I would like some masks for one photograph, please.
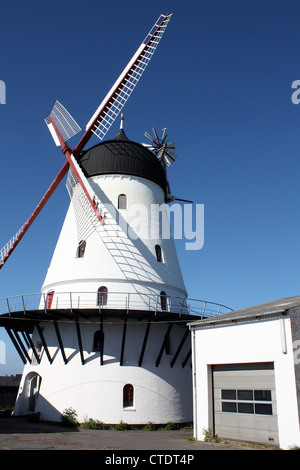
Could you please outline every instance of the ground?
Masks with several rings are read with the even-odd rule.
[[[125,431],[105,430],[98,430],[79,428],[66,428],[58,424],[40,422],[38,423],[29,423],[26,417],[9,417],[0,419],[0,450],[98,450],[107,451],[110,457],[113,451],[149,451],[153,450],[162,452],[179,451],[185,454],[191,454],[200,450],[255,450],[252,446],[243,445],[235,443],[224,443],[202,442],[192,440],[192,429],[183,429],[172,431],[154,431],[132,430]]]

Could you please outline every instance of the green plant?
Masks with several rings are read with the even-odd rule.
[[[178,429],[178,425],[172,422],[167,422],[164,428],[166,430],[176,430]]]
[[[213,440],[213,433],[211,428],[204,428],[203,431],[204,436],[204,440],[205,442],[209,442]]]
[[[218,436],[219,435],[214,435],[212,429],[210,428],[204,428],[203,431],[204,437],[204,441],[207,442],[214,442],[218,443],[221,442]]]
[[[85,421],[82,425],[82,427],[90,429],[106,429],[106,425],[102,422],[98,420],[95,420],[91,418],[90,419]]]
[[[148,431],[152,431],[156,430],[156,425],[149,421],[143,428],[143,430]]]
[[[62,414],[61,417],[61,421],[64,426],[71,427],[78,427],[79,425],[79,423],[77,419],[77,412],[70,407],[66,409],[65,409]]]
[[[122,419],[119,424],[115,425],[114,428],[115,430],[122,431],[126,430],[130,428],[128,424],[123,422]]]

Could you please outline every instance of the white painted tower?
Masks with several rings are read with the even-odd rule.
[[[82,154],[80,164],[101,205],[100,209],[106,223],[94,227],[90,216],[84,211],[79,183],[72,187],[71,174],[68,183],[71,201],[42,289],[40,304],[41,315],[50,317],[33,331],[32,340],[37,358],[33,354],[33,360],[25,365],[22,382],[15,410],[15,415],[26,414],[31,410],[40,411],[43,419],[56,421],[65,408],[73,407],[81,421],[87,417],[110,423],[126,422],[132,424],[179,422],[192,421],[192,383],[189,357],[190,345],[187,326],[186,292],[172,237],[162,238],[161,227],[162,219],[157,216],[157,208],[165,210],[168,195],[165,169],[153,153],[142,145],[129,140],[121,128],[115,139],[98,144]]]
[[[165,132],[161,141],[150,139],[153,143],[148,147],[129,140],[121,127],[114,140],[102,140],[131,94],[157,47],[172,16],[168,14],[160,16],[86,126],[85,132],[74,149],[70,149],[66,141],[82,130],[60,103],[56,102],[50,115],[45,121],[57,145],[61,146],[66,162],[29,218],[15,235],[0,251],[0,270],[67,173],[67,186],[71,201],[41,292],[37,296],[29,294],[0,300],[0,327],[4,327],[24,364],[24,369],[14,412],[17,416],[39,411],[43,420],[59,421],[64,410],[71,408],[76,411],[79,421],[89,418],[96,419],[108,424],[116,424],[122,421],[130,424],[163,423],[169,422],[180,423],[192,421],[191,341],[187,322],[213,314],[216,306],[219,312],[221,307],[201,300],[196,307],[188,299],[170,230],[167,206],[172,199],[165,168],[176,158],[173,152],[173,144],[167,144]],[[100,138],[101,142],[88,150],[84,150],[92,134]]]

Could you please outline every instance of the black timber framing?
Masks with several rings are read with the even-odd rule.
[[[36,323],[36,327],[43,345],[45,352],[50,363],[51,365],[53,361],[49,352],[48,347],[46,342],[41,328],[38,322]]]
[[[147,324],[146,329],[142,346],[138,363],[139,367],[143,366],[142,365],[144,355],[148,338],[150,330],[150,329],[152,322],[152,318],[153,317],[149,318]]]
[[[170,323],[168,326],[168,328],[166,333],[164,336],[163,342],[158,356],[156,362],[156,367],[158,367],[160,363],[162,357],[166,344],[169,339],[169,337],[173,324],[174,323]]]
[[[101,309],[100,318],[100,332],[101,336],[100,353],[100,365],[102,366],[104,363],[104,336],[103,319],[103,312]]]
[[[18,343],[10,329],[6,327],[5,329],[11,340],[23,363],[26,364],[26,359]]]
[[[27,350],[22,341],[17,331],[13,330],[13,333],[25,357],[28,361],[30,363],[32,362],[30,356],[28,354]]]
[[[29,348],[30,346],[38,364],[40,364],[40,358],[38,353],[36,349],[30,336],[26,331],[22,331],[22,334],[28,345]]]
[[[79,320],[77,312],[75,315],[76,332],[77,332],[78,343],[80,352],[81,362],[83,366],[85,363],[84,355],[83,351],[81,333]]]
[[[123,366],[124,357],[125,343],[126,339],[127,323],[127,316],[125,313],[123,321],[123,327],[122,340],[120,356],[120,366]]]
[[[186,327],[186,330],[176,351],[174,356],[170,364],[171,368],[174,366],[180,352],[184,344],[189,333],[189,329],[190,328]]]
[[[104,365],[104,323],[107,321],[111,322],[123,320],[123,330],[120,348],[120,365],[124,365],[125,349],[125,345],[130,324],[128,324],[129,319],[134,319],[138,321],[147,321],[143,341],[139,355],[137,359],[139,368],[143,364],[151,327],[158,323],[168,325],[166,332],[155,363],[158,368],[169,339],[172,325],[178,323],[183,326],[187,322],[199,319],[198,316],[181,314],[180,315],[164,311],[157,311],[157,312],[126,309],[109,309],[105,308],[97,309],[86,309],[84,310],[74,308],[70,309],[52,309],[45,312],[40,310],[16,311],[0,315],[0,327],[4,327],[9,335],[23,363],[26,364],[26,354],[24,354],[24,345],[30,346],[35,357],[38,363],[41,361],[39,351],[34,347],[31,336],[35,327],[44,346],[44,351],[51,365],[53,361],[50,355],[43,333],[42,325],[48,322],[53,323],[63,359],[65,363],[69,363],[62,339],[59,322],[65,319],[70,320],[70,325],[75,322],[81,362],[84,365],[86,361],[84,357],[83,345],[81,335],[81,323],[90,318],[94,318],[100,321],[100,330],[102,333],[102,342],[100,350],[100,364]],[[173,367],[177,361],[187,337],[188,332],[185,332],[182,338],[173,358],[170,358],[170,366]],[[182,362],[180,366],[185,367],[191,355],[191,349]],[[15,331],[23,335],[24,344],[18,340],[15,335]]]
[[[187,362],[191,355],[191,349],[190,349],[183,362],[182,363],[182,368],[184,368]]]
[[[57,322],[58,321],[53,321],[55,330],[59,345],[63,360],[66,365],[68,362],[67,358],[66,357],[64,348],[60,332]]]

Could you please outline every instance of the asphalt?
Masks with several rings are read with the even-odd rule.
[[[256,450],[258,449],[244,444],[223,442],[219,443],[198,441],[192,440],[193,429],[183,429],[171,431],[161,430],[154,431],[134,430],[119,431],[113,430],[94,430],[82,428],[70,428],[64,427],[59,424],[41,422],[37,423],[29,423],[26,417],[8,417],[0,419],[0,450],[88,450],[92,451],[97,450],[104,451],[102,455],[113,456],[119,455],[118,452],[129,451],[134,455],[134,451],[147,451],[150,456],[152,451],[157,451],[163,454],[174,455],[175,451],[188,455],[194,455],[203,450]]]

